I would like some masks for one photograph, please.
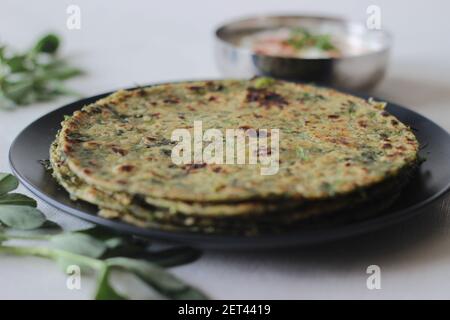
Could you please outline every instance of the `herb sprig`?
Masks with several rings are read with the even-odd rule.
[[[297,50],[301,50],[305,48],[315,47],[323,51],[333,51],[337,49],[333,44],[331,40],[331,36],[327,34],[321,34],[315,35],[310,32],[304,28],[295,28],[291,33],[290,38],[285,42]]]
[[[94,271],[97,275],[97,288],[95,294],[95,299],[128,299],[125,295],[116,291],[111,284],[110,273],[115,270],[120,270],[133,274],[146,284],[166,298],[173,299],[206,299],[203,293],[182,281],[168,272],[164,268],[175,266],[191,262],[197,259],[200,254],[197,250],[185,247],[174,248],[156,251],[151,249],[150,245],[146,240],[130,237],[120,236],[98,227],[72,232],[63,232],[59,226],[49,221],[45,217],[36,207],[36,201],[24,195],[12,192],[17,188],[19,183],[14,176],[4,173],[0,173],[0,253],[22,256],[33,256],[45,258],[55,261],[65,270],[70,265],[78,265],[82,271]],[[42,240],[46,245],[32,246],[21,245],[17,246],[8,244],[13,240],[28,242],[32,240]]]
[[[64,86],[63,82],[66,80],[82,74],[81,70],[71,66],[63,59],[58,56],[58,51],[61,41],[57,35],[53,34],[47,34],[38,40],[28,51],[21,53],[14,52],[4,44],[0,44],[0,108],[13,108],[17,106],[30,104],[36,102],[45,101],[49,101],[59,96],[76,94]]]

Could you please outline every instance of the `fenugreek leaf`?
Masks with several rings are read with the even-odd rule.
[[[14,190],[18,188],[19,183],[17,179],[17,178],[10,174],[6,173],[0,173],[0,195],[3,195],[9,192]]]
[[[16,205],[25,206],[36,207],[37,205],[36,201],[33,199],[25,195],[16,193],[8,193],[10,194],[5,194],[0,196],[0,206],[3,205]]]
[[[45,224],[46,220],[45,216],[37,209],[33,207],[28,206],[14,205],[0,205],[0,223],[1,223],[11,228],[23,230],[30,230],[39,228]]]
[[[103,256],[108,248],[104,242],[96,239],[88,235],[76,232],[69,233],[62,233],[51,237],[50,242],[53,247],[62,250],[68,251],[77,254],[94,258],[99,258]]]
[[[0,47],[0,108],[6,108],[10,109],[16,106],[30,104],[34,102],[47,101],[63,95],[74,95],[75,93],[64,86],[63,81],[82,74],[82,70],[69,66],[65,60],[59,58],[57,53],[60,46],[60,39],[55,34],[48,34],[37,41],[33,48],[27,52],[21,53],[13,53],[4,46]]]
[[[126,298],[115,291],[115,289],[110,285],[109,280],[109,276],[111,271],[110,267],[109,267],[105,265],[99,272],[98,278],[97,281],[97,287],[95,297],[96,300],[125,300]]]
[[[2,243],[9,240],[8,237],[1,233],[0,234],[0,245],[1,247]]]
[[[48,34],[39,39],[34,46],[32,50],[33,53],[45,53],[52,54],[56,53],[60,45],[60,40],[58,36],[54,34]]]
[[[167,298],[180,300],[188,299],[193,300],[206,299],[206,296],[198,290],[186,284],[173,275],[169,273],[157,265],[146,261],[126,258],[111,258],[104,261],[110,267],[119,269],[133,273],[148,285],[156,290]]]

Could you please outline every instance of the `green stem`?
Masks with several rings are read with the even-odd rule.
[[[0,253],[3,253],[21,256],[25,256],[29,255],[55,260],[62,259],[60,258],[66,259],[75,263],[79,263],[81,265],[89,267],[95,270],[101,270],[106,265],[103,261],[88,257],[57,249],[42,247],[33,247],[11,246],[0,246]]]
[[[5,241],[10,240],[41,240],[45,241],[46,240],[50,240],[52,236],[46,235],[34,235],[30,236],[26,235],[22,235],[8,234],[0,233],[0,239],[4,239]]]

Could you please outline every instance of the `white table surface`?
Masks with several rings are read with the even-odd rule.
[[[39,35],[50,30],[58,31],[65,39],[63,51],[78,65],[88,71],[87,75],[71,82],[72,87],[87,96],[124,87],[161,81],[202,78],[215,78],[220,76],[214,64],[212,29],[223,21],[244,15],[269,12],[298,13],[304,12],[337,14],[361,20],[366,18],[366,7],[372,3],[381,6],[383,27],[390,29],[396,38],[388,76],[375,91],[374,95],[402,104],[428,117],[449,131],[450,127],[450,21],[450,2],[442,0],[416,1],[323,1],[237,0],[217,1],[197,0],[131,1],[125,2],[97,0],[44,1],[0,0],[0,39],[22,49]],[[425,214],[397,226],[358,238],[312,248],[250,252],[206,252],[200,260],[192,264],[171,269],[179,276],[202,289],[213,298],[233,299],[372,298],[450,298],[450,244],[449,197],[427,209]],[[94,285],[91,277],[82,277],[82,290],[67,290],[66,276],[51,262],[34,258],[0,256],[0,299],[89,299]],[[71,100],[66,98],[55,102],[34,105],[11,112],[0,112],[0,171],[8,171],[7,154],[11,142],[24,127],[38,117]],[[40,202],[38,207],[52,219],[58,220],[65,228],[77,228],[87,225]],[[82,21],[81,30],[67,30],[66,25],[66,9],[69,4],[77,4],[81,7]],[[366,285],[366,267],[373,264],[380,265],[382,274],[381,290],[367,290]],[[125,288],[131,288],[134,297],[147,297],[149,293],[139,287],[134,279],[118,276],[118,283]]]

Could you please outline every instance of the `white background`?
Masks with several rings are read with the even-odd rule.
[[[72,87],[87,96],[124,87],[161,81],[220,77],[213,60],[213,29],[222,22],[245,15],[265,13],[326,13],[361,20],[365,19],[368,5],[375,4],[381,6],[383,26],[394,34],[395,44],[388,75],[384,81],[372,94],[411,107],[450,131],[450,2],[442,0],[416,1],[325,1],[235,0],[217,1],[183,0],[145,1],[18,1],[0,0],[0,40],[23,49],[40,34],[49,31],[58,31],[65,40],[63,51],[73,62],[87,71],[87,75],[71,82]],[[253,252],[206,252],[198,262],[172,270],[179,276],[202,289],[213,298],[290,299],[313,298],[450,298],[450,270],[449,197],[419,217],[395,227],[358,238],[310,248]],[[91,297],[94,283],[90,277],[82,278],[82,290],[69,291],[65,285],[66,277],[53,263],[33,258],[23,258],[0,256],[0,298],[74,299]],[[0,171],[8,171],[7,154],[11,142],[24,127],[38,117],[70,101],[66,98],[56,102],[34,105],[11,112],[0,112]],[[380,265],[382,272],[382,289],[369,291],[366,287],[366,267],[372,264]],[[69,4],[79,5],[82,12],[82,29],[70,31],[66,29],[66,9]],[[42,211],[68,228],[83,226],[83,222],[60,213],[41,202],[39,205]],[[132,279],[118,275],[118,284],[133,291],[133,297],[148,297],[149,293],[137,286]]]

